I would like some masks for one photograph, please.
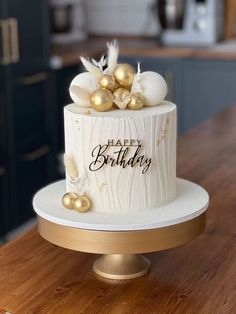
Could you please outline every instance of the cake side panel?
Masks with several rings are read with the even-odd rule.
[[[65,125],[65,153],[73,159],[80,175],[83,180],[77,184],[71,184],[71,180],[67,173],[66,180],[66,190],[89,195],[92,202],[92,209],[96,211],[105,211],[118,212],[135,211],[158,207],[171,200],[175,197],[176,173],[176,109],[162,114],[155,114],[143,117],[113,118],[99,118],[73,113],[66,109],[64,113]],[[138,156],[143,162],[138,162],[133,166],[128,165],[124,168],[119,165],[113,165],[109,162],[98,169],[99,163],[95,166],[91,168],[95,158],[92,153],[98,145],[104,145],[111,141],[115,144],[119,139],[121,142],[125,140],[141,141],[141,147]],[[120,150],[120,146],[109,146],[103,155],[108,156],[116,160]],[[133,157],[138,146],[128,146],[129,150],[125,158],[126,161]],[[151,163],[147,171],[143,173],[144,168],[150,159]]]

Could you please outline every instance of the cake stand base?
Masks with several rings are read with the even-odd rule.
[[[61,203],[61,197],[65,190],[65,181],[56,182],[39,191],[34,197],[33,204],[38,217],[38,230],[41,236],[48,241],[62,247],[76,251],[100,254],[104,254],[94,262],[93,269],[96,274],[105,278],[119,280],[136,278],[141,276],[147,274],[150,268],[150,261],[140,254],[154,252],[168,249],[182,245],[194,239],[204,231],[206,218],[206,210],[208,206],[209,197],[206,191],[197,185],[185,180],[177,179],[177,192],[176,199],[165,206],[156,209],[134,213],[97,213],[92,211],[85,214],[79,213],[64,208]]]
[[[108,254],[100,257],[94,262],[93,267],[94,272],[98,275],[110,279],[114,279],[118,280],[131,279],[137,278],[146,274],[147,274],[150,268],[150,261],[141,254]]]

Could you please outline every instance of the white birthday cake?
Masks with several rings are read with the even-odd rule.
[[[114,42],[109,44],[106,58],[102,57],[100,61],[81,59],[86,71],[75,77],[71,83],[70,94],[74,103],[65,107],[64,112],[65,134],[65,154],[64,158],[66,173],[66,192],[62,199],[64,207],[82,212],[90,211],[115,213],[122,212],[135,212],[158,208],[172,201],[176,194],[176,105],[166,100],[167,88],[165,80],[156,72],[141,72],[139,63],[136,70],[131,65],[118,63],[118,44]]]

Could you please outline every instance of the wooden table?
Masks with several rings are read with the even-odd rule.
[[[222,113],[211,119],[180,138],[178,144],[178,175],[201,184],[210,193],[210,205],[207,217],[207,227],[205,233],[195,240],[187,245],[159,253],[147,254],[152,263],[151,272],[146,276],[134,280],[119,282],[100,279],[91,271],[92,264],[96,256],[67,250],[53,245],[40,238],[35,228],[16,240],[0,248],[0,313],[10,312],[15,314],[42,313],[84,313],[88,314],[107,313],[111,314],[130,313],[172,313],[211,314],[236,313],[236,106],[232,106]]]

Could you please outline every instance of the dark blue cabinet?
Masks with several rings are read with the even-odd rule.
[[[4,45],[0,45],[0,159],[0,234],[4,233],[18,225],[34,215],[32,207],[32,197],[37,190],[57,177],[56,157],[58,141],[57,110],[52,89],[53,80],[49,67],[49,5],[47,0],[0,0],[0,35],[5,31],[5,40],[0,36],[0,41]],[[3,29],[4,24],[8,27]]]
[[[236,103],[236,90],[235,86],[236,78],[236,62],[232,61],[227,61],[200,59],[159,58],[153,57],[142,57],[122,56],[119,62],[126,62],[136,66],[140,61],[142,71],[155,71],[159,73],[166,79],[169,91],[166,99],[176,102],[178,110],[178,131],[182,133],[192,128],[216,113],[222,110],[229,105]]]
[[[183,76],[182,96],[181,100],[183,108],[182,112],[183,118],[183,132],[193,127],[218,112],[222,110],[229,105],[236,103],[236,90],[235,86],[236,78],[236,62],[232,61],[206,60],[186,60],[183,64]]]
[[[11,65],[12,74],[15,79],[34,74],[39,73],[44,70],[48,69],[49,55],[49,19],[48,0],[0,0],[6,2],[5,8],[7,16],[10,20],[11,40],[11,52],[16,60]]]

